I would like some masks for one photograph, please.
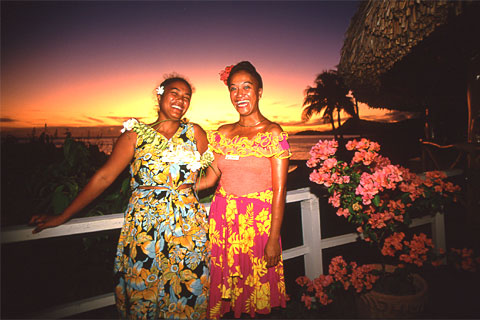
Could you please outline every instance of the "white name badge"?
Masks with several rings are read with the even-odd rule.
[[[235,155],[227,154],[225,157],[226,160],[239,160],[239,155]]]

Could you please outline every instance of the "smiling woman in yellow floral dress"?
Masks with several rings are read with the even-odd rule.
[[[192,94],[192,86],[182,77],[169,77],[157,89],[159,108],[157,121],[150,126],[133,119],[127,121],[109,159],[103,167],[98,170],[83,190],[65,211],[59,216],[33,216],[30,223],[37,225],[35,232],[64,223],[104,191],[130,162],[132,194],[124,218],[124,224],[120,235],[114,267],[117,284],[115,291],[116,304],[122,318],[139,319],[173,318],[178,319],[199,319],[206,318],[209,285],[207,225],[206,212],[193,191],[199,172],[213,160],[213,155],[207,150],[208,144],[206,134],[200,126],[181,120],[189,107]]]
[[[274,306],[286,307],[286,298],[280,237],[280,231],[283,218],[286,190],[286,181],[290,152],[287,135],[278,124],[270,121],[262,115],[259,109],[259,101],[263,93],[262,78],[251,63],[244,61],[228,68],[223,72],[222,77],[229,89],[231,101],[239,115],[239,120],[234,123],[223,125],[216,131],[209,133],[209,140],[215,155],[215,160],[207,171],[207,176],[201,179],[197,186],[202,189],[215,185],[218,175],[220,179],[210,211],[210,224],[209,231],[212,248],[211,257],[211,279],[209,305],[209,318],[219,318],[231,310],[238,319],[244,312],[255,318],[255,313],[264,314],[269,313]]]

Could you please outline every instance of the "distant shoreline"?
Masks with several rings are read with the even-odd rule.
[[[85,138],[117,138],[121,133],[120,131],[122,126],[117,125],[113,126],[97,126],[75,127],[60,126],[56,127],[34,127],[26,128],[0,127],[0,137],[13,136],[20,139],[29,138],[33,136],[39,137],[45,131],[50,137],[65,138],[68,132],[72,137]]]
[[[33,133],[37,136],[46,131],[49,136],[65,137],[67,132],[76,137],[119,137],[122,125],[76,126],[69,127],[65,126],[49,126],[23,127],[22,128],[6,126],[0,126],[0,136],[12,135],[19,138],[28,137],[32,137]],[[399,127],[403,124],[410,124],[418,122],[418,119],[409,119],[397,122],[388,123],[348,118],[341,127],[334,130],[321,131],[321,130],[287,131],[290,136],[330,135],[340,134],[347,135],[364,135],[384,130],[392,126]]]
[[[50,137],[55,137],[59,139],[66,137],[67,132],[71,134],[72,137],[80,139],[91,138],[118,138],[122,126],[103,126],[81,127],[68,127],[62,126],[60,127],[40,127],[22,128],[0,127],[0,135],[2,138],[10,135],[20,139],[30,138],[34,135],[38,137],[45,131]],[[305,130],[307,131],[293,132],[289,132],[287,131],[290,136],[302,136],[325,135],[334,135],[331,130],[329,131]]]

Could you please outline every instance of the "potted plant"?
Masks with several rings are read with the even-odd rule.
[[[367,139],[349,141],[345,146],[346,159],[341,159],[338,155],[338,142],[334,140],[320,140],[310,151],[311,158],[307,162],[307,166],[313,169],[310,180],[327,188],[329,195],[328,202],[337,210],[336,214],[345,218],[354,225],[361,238],[375,249],[382,258],[381,264],[373,265],[359,265],[355,262],[347,262],[340,256],[333,258],[329,267],[329,273],[312,280],[305,277],[297,277],[297,282],[304,290],[301,299],[309,309],[312,305],[326,305],[332,302],[339,290],[350,290],[358,294],[357,301],[360,317],[409,317],[422,310],[426,297],[427,287],[425,282],[415,271],[427,264],[435,266],[440,264],[445,253],[435,250],[431,240],[423,233],[409,235],[408,228],[413,218],[438,212],[450,201],[455,200],[460,188],[450,182],[445,181],[446,175],[440,171],[428,172],[422,177],[400,166],[392,164],[389,159],[379,154],[380,145]],[[474,270],[478,261],[473,259],[471,251],[459,251],[455,249],[451,252],[464,261],[455,260],[457,264]],[[382,299],[393,297],[409,301],[390,305]]]

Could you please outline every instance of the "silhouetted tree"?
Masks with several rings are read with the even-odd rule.
[[[336,110],[337,116],[338,128],[341,124],[341,118],[340,114],[342,110],[353,117],[358,118],[352,98],[346,96],[349,92],[349,90],[345,85],[342,78],[338,74],[336,70],[330,70],[320,73],[315,80],[315,86],[311,87],[309,85],[305,91],[305,97],[303,105],[302,120],[309,120],[313,114],[317,113],[319,114],[323,112],[322,119],[330,122],[332,126],[332,130],[335,130],[334,116],[333,115]]]

